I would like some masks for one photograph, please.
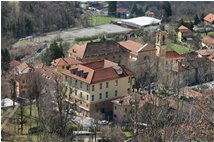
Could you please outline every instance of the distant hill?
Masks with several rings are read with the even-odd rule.
[[[214,13],[214,1],[187,1],[189,2],[183,1],[170,1],[171,6],[172,10],[172,18],[175,19],[183,18],[184,19],[188,19],[192,18],[197,14],[200,16],[203,12],[206,16],[206,14],[211,12]],[[144,10],[144,12],[149,9],[153,9],[156,14],[156,15],[161,16],[159,15],[160,11],[160,6],[161,2],[154,1],[148,2],[150,1],[135,1],[137,2],[131,1],[119,1],[118,4],[118,6],[125,7],[129,9],[130,11],[133,7],[134,2],[136,5]]]

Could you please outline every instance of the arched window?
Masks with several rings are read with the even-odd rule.
[[[150,59],[150,57],[149,56],[145,56],[144,59],[144,61],[149,61]]]

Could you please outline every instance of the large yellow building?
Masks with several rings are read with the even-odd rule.
[[[106,60],[100,60],[102,61],[97,61],[83,64],[72,67],[70,70],[65,70],[61,72],[64,76],[64,82],[67,88],[67,99],[73,102],[77,102],[78,110],[88,116],[92,115],[95,113],[107,114],[112,115],[112,105],[111,100],[120,97],[128,92],[132,91],[133,81],[133,77],[134,73],[125,67],[121,66],[116,63]]]

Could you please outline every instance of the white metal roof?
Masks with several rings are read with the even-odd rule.
[[[1,102],[1,108],[8,107],[12,107],[13,105],[13,100],[12,100],[9,98],[4,98],[6,99],[2,99]],[[15,105],[17,105],[19,104],[15,102]]]
[[[161,22],[161,20],[151,17],[143,16],[141,17],[140,17],[129,19],[119,21],[118,23],[123,24],[130,26],[136,27],[139,28],[146,26],[160,24]]]

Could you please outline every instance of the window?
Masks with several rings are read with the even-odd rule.
[[[113,59],[115,59],[115,56],[113,56]]]
[[[88,95],[87,96],[86,95],[87,101],[89,96]]]
[[[77,80],[75,80],[75,85],[77,85]]]
[[[117,109],[116,105],[115,108],[114,106],[115,110]]]
[[[82,104],[82,101],[80,101],[80,104]]]
[[[85,86],[88,88],[86,88],[88,92],[89,88],[89,85]]]
[[[77,90],[75,90],[75,95],[77,95]]]
[[[110,83],[106,82],[106,88],[108,88],[109,84]]]
[[[100,89],[102,89],[102,83],[100,83]]]
[[[117,96],[117,90],[115,90],[115,96]]]
[[[22,82],[23,83],[25,83],[24,79]]]
[[[106,92],[106,98],[108,98],[108,92]]]
[[[145,63],[146,62],[150,61],[150,57],[149,56],[145,56],[144,59]]]
[[[80,92],[80,98],[82,98],[82,92]]]
[[[95,86],[93,84],[92,86],[92,91],[96,90],[95,89]]]
[[[127,88],[127,92],[130,93],[130,88]]]
[[[118,80],[115,80],[115,86],[118,86]]]
[[[92,101],[94,101],[94,95],[92,95]]]
[[[119,55],[119,58],[121,58],[121,55]]]
[[[125,108],[125,112],[127,112],[127,108]]]
[[[82,88],[82,82],[80,82],[80,88]]]
[[[114,115],[115,119],[117,116],[115,113]]]
[[[99,99],[102,99],[102,93],[99,94]]]

